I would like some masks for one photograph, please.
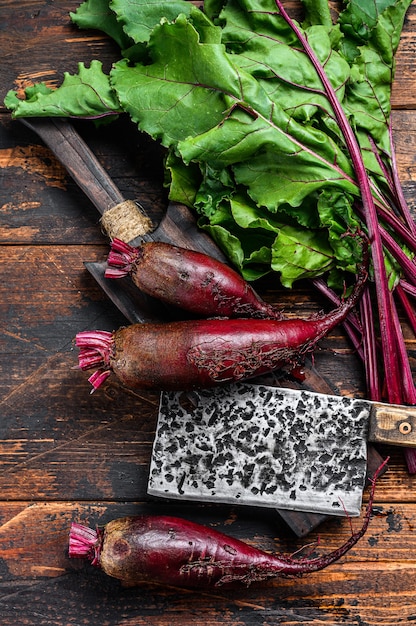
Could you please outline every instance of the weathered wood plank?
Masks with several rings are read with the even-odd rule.
[[[87,64],[96,57],[102,60],[106,71],[111,67],[111,62],[118,57],[119,51],[106,36],[99,32],[89,32],[80,30],[71,22],[69,13],[76,10],[81,3],[75,0],[67,0],[58,3],[46,3],[42,0],[24,0],[17,5],[11,1],[2,2],[0,9],[0,28],[3,53],[2,59],[1,102],[10,88],[20,89],[33,82],[44,82],[52,87],[61,83],[65,71],[76,73],[79,61]]]
[[[416,111],[394,111],[392,118],[392,124],[396,155],[400,179],[402,183],[405,195],[408,202],[414,212],[416,209]]]
[[[73,519],[91,525],[104,523],[117,516],[147,512],[148,508],[138,504],[89,503],[84,505],[62,502],[33,504],[15,503],[4,505],[0,537],[2,560],[0,576],[0,615],[5,626],[16,623],[16,607],[19,606],[19,624],[52,624],[77,623],[70,620],[76,615],[86,624],[96,624],[104,615],[107,624],[149,624],[200,623],[236,625],[241,623],[260,624],[337,623],[394,624],[409,623],[416,613],[416,603],[413,591],[408,584],[414,576],[416,564],[411,556],[416,549],[413,529],[416,522],[416,505],[388,505],[373,518],[368,535],[345,557],[330,569],[294,579],[283,579],[242,589],[217,588],[213,590],[187,591],[150,585],[126,589],[86,563],[68,559],[66,555],[69,525]],[[259,533],[253,536],[253,518],[240,519],[225,515],[221,510],[211,518],[216,528],[267,550],[292,551],[297,542],[279,539],[270,519],[254,521]],[[327,522],[319,531],[320,545],[315,552],[327,552],[347,538],[350,531],[348,521]],[[187,517],[199,522],[201,517],[187,510]],[[386,589],[391,590],[391,602],[386,603]]]
[[[396,56],[396,62],[395,77],[392,94],[392,106],[396,109],[416,109],[416,70],[415,66],[416,60],[416,47],[414,34],[416,30],[416,4],[414,0],[408,10]]]

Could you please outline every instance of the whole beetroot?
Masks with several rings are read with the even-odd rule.
[[[347,553],[365,533],[369,525],[376,481],[389,459],[385,459],[372,478],[372,487],[366,513],[361,528],[352,534],[340,547],[326,555],[313,558],[306,557],[302,558],[265,552],[211,528],[176,517],[148,515],[122,518],[111,521],[101,529],[94,530],[77,523],[71,525],[69,541],[69,557],[88,559],[107,574],[131,586],[148,581],[166,585],[197,588],[207,588],[231,583],[248,584],[282,576],[298,576],[326,568]]]
[[[111,249],[107,261],[108,266],[105,272],[105,278],[119,278],[130,275],[135,285],[145,293],[166,303],[205,317],[219,316],[281,319],[282,313],[275,307],[264,302],[255,292],[251,285],[229,266],[203,253],[190,250],[162,242],[147,242],[138,247],[133,247],[115,238],[111,244]]]

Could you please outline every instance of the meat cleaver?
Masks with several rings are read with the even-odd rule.
[[[57,157],[101,214],[113,206],[123,202],[124,198],[88,147],[72,126],[66,120],[34,118],[22,120],[25,125],[38,135]],[[110,298],[131,323],[166,320],[167,311],[156,301],[138,290],[127,277],[116,281],[104,278],[106,263],[85,263],[87,268]],[[157,227],[148,222],[148,227],[154,229],[149,233],[145,233],[129,243],[138,245],[143,240],[155,240],[170,241],[182,246],[195,248],[222,260],[226,259],[209,237],[196,228],[194,217],[186,207],[170,203],[165,216]],[[304,536],[324,520],[326,516],[318,513],[302,513],[287,509],[278,509],[280,515],[298,536]],[[318,374],[318,386],[313,373],[314,368],[306,368],[313,378],[311,387],[327,393],[325,382]],[[369,470],[370,474],[379,464],[381,459],[374,448],[370,448]],[[141,211],[140,204],[136,210]]]
[[[235,383],[227,386],[185,394],[178,392],[168,392],[162,396],[152,454],[148,485],[148,494],[165,498],[268,507],[321,513],[327,515],[360,515],[367,470],[367,442],[416,447],[416,408],[378,403],[365,400],[294,389],[281,388],[260,384]]]

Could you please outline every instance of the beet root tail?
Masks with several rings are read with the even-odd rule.
[[[293,559],[288,565],[286,570],[282,571],[282,574],[290,575],[293,574],[305,574],[321,570],[331,565],[337,561],[349,551],[363,537],[367,530],[370,523],[377,480],[385,469],[389,460],[388,456],[380,465],[374,474],[371,480],[371,489],[363,523],[360,529],[352,534],[347,541],[338,548],[326,555],[311,559],[307,558],[303,559]]]

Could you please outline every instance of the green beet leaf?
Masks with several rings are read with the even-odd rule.
[[[349,0],[347,7],[340,15],[339,22],[343,31],[350,37],[361,43],[365,43],[372,38],[373,32],[378,26],[381,18],[387,9],[396,7],[400,5],[408,7],[410,2],[403,2],[396,0],[373,0],[370,2],[367,0]],[[401,26],[399,21],[394,28],[401,32]],[[390,44],[390,48],[394,52],[397,44],[393,40],[393,48]]]
[[[181,14],[189,16],[192,11],[192,3],[185,0],[110,0],[110,7],[117,17],[117,20],[123,29],[124,33],[128,36],[136,43],[148,41],[155,26],[159,24],[162,18],[172,22]]]
[[[121,113],[122,111],[115,93],[111,87],[108,76],[102,70],[102,62],[93,60],[88,68],[83,63],[79,63],[77,74],[73,75],[65,73],[62,85],[56,90],[49,89],[45,85],[26,89],[26,100],[19,100],[14,91],[9,92],[4,103],[12,110],[14,118],[37,116],[43,117],[47,116],[91,118],[95,119]]]
[[[320,231],[307,230],[286,226],[280,229],[272,248],[272,258],[271,265],[272,269],[280,274],[281,281],[284,286],[289,288],[293,286],[293,283],[301,278],[313,278],[321,275],[334,267],[334,256],[333,251],[328,242],[327,235],[324,230]]]
[[[165,186],[169,188],[171,197],[177,202],[192,208],[195,204],[197,191],[201,181],[201,177],[199,168],[197,164],[185,165],[182,160],[175,155],[174,151],[168,151],[165,161]]]
[[[149,51],[153,62],[145,65],[138,64],[132,67],[125,61],[117,63],[111,73],[112,85],[123,108],[141,128],[168,147],[176,145],[181,139],[204,132],[222,121],[226,104],[223,93],[235,93],[238,99],[240,90],[239,75],[223,52],[223,47],[219,44],[200,44],[198,32],[183,16],[179,16],[174,24],[165,22],[155,28],[149,42]]]
[[[297,119],[309,121],[320,109],[328,110],[328,101],[322,90],[322,85],[310,61],[300,48],[293,34],[281,17],[272,11],[273,2],[270,2],[270,12],[264,13],[264,3],[250,1],[250,12],[245,11],[235,2],[230,2],[221,14],[223,29],[223,40],[228,49],[233,55],[233,60],[256,78],[275,101],[284,105],[287,112]],[[325,64],[325,70],[330,80],[342,99],[344,87],[349,77],[350,67],[343,57],[332,47],[331,32],[321,24],[308,28],[308,40],[318,56]],[[245,37],[248,30],[251,37]]]
[[[134,43],[123,29],[122,25],[119,22],[116,15],[109,5],[109,0],[87,0],[79,6],[75,12],[71,12],[70,16],[72,20],[79,28],[99,30],[105,33],[115,41],[122,50],[128,48]]]
[[[319,24],[324,26],[331,31],[333,25],[332,24],[330,9],[327,0],[302,0],[302,4],[303,4],[307,12],[307,14],[303,23],[303,27],[305,28],[309,26]]]

